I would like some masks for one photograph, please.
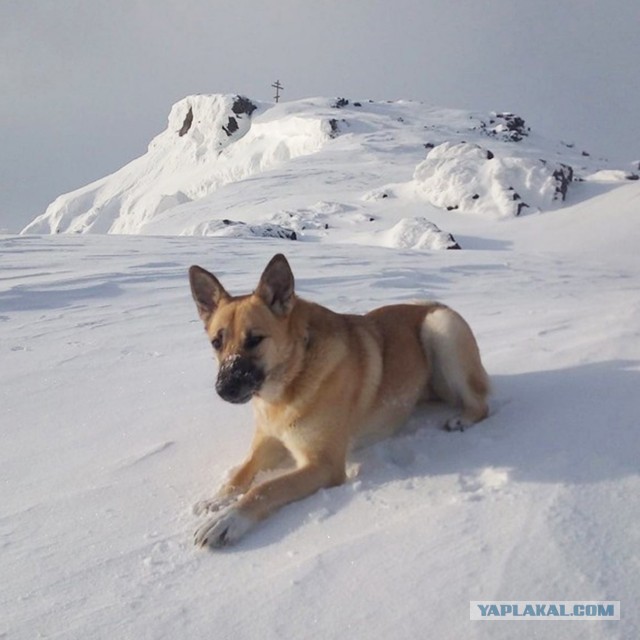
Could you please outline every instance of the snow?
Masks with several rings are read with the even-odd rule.
[[[27,233],[102,233],[166,235],[219,235],[223,219],[261,225],[277,225],[295,230],[299,241],[377,243],[404,218],[425,218],[446,233],[455,233],[447,219],[441,224],[431,213],[452,210],[493,218],[528,214],[560,208],[572,188],[571,175],[581,180],[599,172],[625,172],[530,130],[522,117],[507,113],[484,113],[438,108],[411,101],[380,102],[319,98],[268,104],[235,95],[188,95],[171,108],[166,129],[151,142],[147,153],[109,176],[58,198],[22,232]],[[318,225],[326,202],[344,214]],[[250,113],[235,114],[234,104],[251,105]],[[430,250],[443,244],[422,242],[419,248]],[[238,127],[230,136],[230,117]]]
[[[403,103],[334,107],[325,99],[257,108],[248,130],[219,154],[226,159],[255,135],[256,150],[270,148],[279,135],[287,149],[269,169],[246,173],[249,145],[236,159],[244,174],[196,201],[185,185],[199,173],[197,161],[175,178],[174,201],[159,210],[149,205],[169,181],[169,165],[156,164],[159,175],[142,189],[132,178],[145,159],[62,199],[30,229],[48,233],[56,223],[73,234],[0,236],[0,392],[3,444],[0,454],[0,637],[237,638],[514,638],[637,638],[640,620],[635,602],[640,591],[640,441],[637,393],[640,382],[640,182],[571,182],[565,202],[550,202],[551,210],[506,217],[439,208],[410,192],[413,173],[429,151],[415,146],[418,131],[426,131],[435,147],[450,140],[488,147],[497,157],[537,161],[543,145],[534,131],[518,142],[468,137],[468,114]],[[421,408],[398,436],[352,454],[347,483],[286,507],[231,549],[213,552],[195,549],[191,538],[202,519],[192,514],[192,504],[210,496],[230,468],[241,462],[251,439],[251,408],[224,403],[214,392],[215,364],[189,291],[186,269],[196,263],[214,272],[232,294],[252,291],[265,264],[278,251],[289,256],[300,295],[342,312],[363,312],[379,305],[417,299],[439,299],[460,311],[474,329],[494,388],[489,419],[460,434],[440,429],[449,412],[445,407]],[[469,600],[621,600],[621,622],[504,625],[469,621]],[[273,224],[296,231],[297,241],[240,233],[238,237],[216,237],[220,225],[236,228]],[[88,222],[84,212],[109,193],[121,204],[137,189],[138,204]],[[440,251],[418,246],[432,224],[455,237],[463,251]],[[570,160],[560,146],[545,160],[570,164],[583,178],[603,168]],[[293,158],[288,139],[307,129],[306,151]],[[99,234],[115,228],[165,236]],[[341,120],[341,134],[332,139],[328,116]],[[216,164],[207,151],[198,161],[210,168]],[[173,114],[180,128],[188,110]]]
[[[495,216],[517,216],[525,209],[545,210],[553,207],[555,201],[562,200],[561,186],[563,182],[558,176],[570,181],[570,169],[565,165],[551,166],[545,161],[514,157],[497,157],[489,150],[474,144],[446,142],[432,149],[425,160],[415,168],[413,184],[416,194],[437,207]]]
[[[258,114],[235,113],[234,106],[242,97],[226,95],[190,96],[174,105],[169,115],[167,129],[150,142],[147,154],[133,161],[115,173],[78,190],[60,197],[50,205],[45,213],[27,226],[27,232],[36,233],[106,233],[137,233],[144,229],[147,222],[156,215],[193,200],[198,200],[227,184],[237,182],[303,155],[315,153],[329,136],[331,127],[323,121],[278,108],[269,110],[261,119],[259,114],[264,108],[250,102]],[[192,125],[182,134],[188,112],[193,112]],[[228,127],[230,117],[236,122],[237,130]]]
[[[442,232],[436,225],[421,217],[415,217],[413,218],[404,218],[387,232],[383,234],[383,246],[398,248],[413,249],[429,249],[433,250],[446,249],[458,249],[460,248],[453,237],[449,234]]]

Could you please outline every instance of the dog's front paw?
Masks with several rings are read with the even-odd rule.
[[[195,545],[202,547],[206,545],[214,548],[218,548],[236,543],[246,532],[254,526],[254,522],[251,519],[239,512],[237,508],[232,507],[224,513],[215,516],[209,519],[195,532],[194,541]]]
[[[226,496],[220,496],[200,501],[194,504],[192,508],[194,515],[201,515],[207,513],[215,513],[224,510],[233,504],[238,499],[238,495],[230,495]]]

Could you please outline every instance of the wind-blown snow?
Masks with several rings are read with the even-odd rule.
[[[571,182],[564,205],[541,215],[497,216],[436,207],[412,190],[414,172],[430,151],[414,147],[419,131],[425,143],[476,144],[500,157],[538,162],[539,138],[531,131],[519,141],[505,141],[489,130],[501,123],[407,103],[333,107],[329,101],[313,100],[270,108],[259,104],[247,131],[221,151],[225,162],[263,128],[265,150],[280,136],[286,141],[308,126],[298,149],[318,149],[279,162],[242,180],[229,182],[201,199],[180,204],[188,170],[165,208],[144,222],[135,206],[112,217],[127,229],[175,236],[65,235],[0,237],[0,395],[3,445],[0,451],[0,637],[15,638],[345,638],[467,638],[628,639],[640,637],[640,463],[637,390],[640,386],[640,182],[627,180]],[[211,552],[194,549],[191,538],[199,522],[190,505],[211,495],[227,471],[244,457],[251,438],[251,409],[224,403],[214,392],[215,365],[188,288],[187,267],[195,262],[213,271],[232,294],[252,291],[266,262],[276,251],[288,254],[300,295],[342,312],[363,312],[382,304],[429,298],[441,300],[459,310],[475,330],[494,388],[489,419],[460,434],[440,429],[449,412],[445,407],[422,407],[398,436],[353,454],[347,483],[286,507],[229,551]],[[523,623],[519,625],[469,621],[469,600],[621,600],[620,622]],[[125,203],[124,172],[62,199],[31,231],[64,221],[63,231],[78,230],[81,200],[89,209],[108,192]],[[414,251],[433,224],[460,243],[462,251]],[[569,164],[584,179],[599,169],[559,149],[545,159]],[[295,232],[299,240],[255,237],[268,224]],[[188,101],[171,124],[177,137],[188,116]],[[152,182],[149,172],[149,191],[138,191],[138,204],[152,202]],[[215,122],[227,126],[231,97]],[[227,227],[240,237],[204,237]],[[337,120],[340,135],[334,136],[329,116]],[[99,216],[82,231],[97,231]],[[196,108],[189,130],[198,125]]]

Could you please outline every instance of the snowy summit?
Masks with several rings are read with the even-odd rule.
[[[111,175],[57,199],[23,233],[112,233],[243,237],[260,236],[329,242],[355,242],[403,248],[431,249],[460,247],[447,231],[455,225],[440,213],[456,211],[490,219],[518,216],[563,207],[575,182],[589,180],[606,162],[591,159],[588,153],[565,143],[548,141],[530,130],[524,119],[511,113],[479,113],[432,108],[416,102],[380,102],[317,98],[273,105],[233,95],[199,95],[186,97],[171,108],[167,129],[150,142],[147,153]],[[635,177],[630,173],[609,174],[614,181]],[[442,231],[432,218],[445,223]]]

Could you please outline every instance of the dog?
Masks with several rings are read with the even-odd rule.
[[[481,362],[478,346],[468,323],[457,313],[439,302],[387,305],[363,315],[340,314],[298,297],[294,290],[294,277],[286,257],[278,253],[268,263],[253,294],[231,296],[214,275],[194,264],[189,271],[191,293],[219,363],[215,389],[223,400],[238,404],[253,400],[256,426],[249,454],[212,499],[197,503],[194,512],[212,514],[195,533],[195,545],[217,547],[233,544],[280,507],[310,495],[320,489],[342,484],[346,477],[346,457],[351,444],[360,437],[389,437],[405,422],[418,402],[437,398],[462,409],[444,425],[447,430],[462,430],[488,416],[489,379]],[[254,484],[258,472],[279,468],[287,459],[295,464],[279,476]]]

